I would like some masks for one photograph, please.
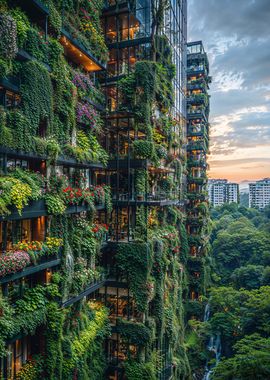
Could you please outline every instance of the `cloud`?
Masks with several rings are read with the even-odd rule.
[[[221,167],[225,164],[228,166],[247,164],[261,162],[259,163],[264,162],[265,164],[269,164],[270,162],[270,158],[258,157],[250,157],[252,158],[243,159],[221,160],[217,160],[215,159],[210,161],[211,166],[214,167]]]
[[[224,0],[220,1],[214,0],[188,0],[188,30],[189,40],[202,40],[209,56],[210,66],[210,74],[213,78],[211,89],[210,109],[211,135],[210,145],[212,165],[216,161],[222,177],[223,165],[228,165],[227,158],[231,156],[260,162],[260,157],[270,163],[270,72],[269,68],[270,56],[270,30],[269,26],[270,14],[270,0]],[[251,176],[256,176],[260,169],[249,164],[249,170],[253,171]],[[239,174],[243,168],[240,161],[236,159],[233,165],[238,165]]]

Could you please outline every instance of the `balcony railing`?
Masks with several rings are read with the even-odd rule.
[[[207,168],[207,165],[206,158],[202,158],[204,159],[188,159],[187,163],[188,167],[196,167]]]
[[[56,266],[60,264],[61,252],[61,246],[58,250],[58,253],[55,252],[51,254],[47,253],[42,253],[42,251],[32,251],[31,257],[26,251],[19,251],[9,252],[1,256],[0,257],[1,262],[0,273],[0,284],[6,283],[12,281],[14,281],[20,278],[25,277],[43,270],[49,268]],[[33,256],[36,256],[34,261]]]
[[[187,104],[204,104],[206,107],[209,103],[209,98],[207,94],[190,94],[187,98]]]
[[[112,198],[113,202],[121,202],[126,203],[124,202],[137,203],[147,203],[152,204],[150,203],[156,204],[160,203],[161,205],[166,203],[177,203],[179,199],[179,192],[175,191],[168,192],[164,192],[160,191],[162,192],[144,194],[140,193],[140,194],[135,192],[131,194],[129,193],[119,193]]]
[[[189,66],[187,70],[187,74],[190,75],[202,74],[207,75],[208,71],[206,67],[202,65],[192,65],[194,66]]]
[[[204,109],[202,108],[197,107],[196,109],[188,108],[187,111],[187,118],[190,119],[203,119],[207,122],[208,120]]]
[[[207,177],[205,175],[199,176],[195,176],[191,174],[192,175],[188,175],[188,182],[193,183],[197,183],[195,184],[201,185],[205,184],[207,181]]]
[[[203,93],[206,93],[208,89],[208,85],[207,82],[204,77],[199,78],[201,79],[192,80],[188,81],[187,85],[187,89],[190,90],[201,90],[205,92]]]
[[[31,201],[28,205],[23,208],[21,215],[17,212],[19,211],[14,206],[10,207],[10,214],[6,216],[0,216],[0,222],[6,220],[17,220],[33,218],[41,216],[45,216],[49,215],[44,198],[36,201]],[[77,205],[68,205],[65,210],[65,214],[73,214],[87,211],[91,210],[91,206],[86,203],[82,203]],[[100,203],[96,203],[95,208],[100,210],[104,208],[104,204]]]
[[[65,308],[71,305],[85,297],[91,294],[105,285],[106,279],[106,273],[102,273],[97,277],[84,288],[79,294],[72,296],[61,302],[60,303],[61,306]]]
[[[187,150],[190,151],[196,150],[201,151],[207,152],[208,150],[206,145],[204,141],[189,141],[187,146]]]
[[[187,198],[190,200],[200,200],[204,201],[207,200],[208,196],[208,193],[203,191],[202,189],[202,191],[192,192],[188,192],[187,194]]]
[[[71,24],[65,23],[64,27],[61,32],[62,35],[59,42],[63,45],[66,55],[70,57],[76,63],[81,65],[88,71],[97,71],[106,69],[105,65],[106,63],[101,60],[101,57],[95,56],[96,52],[88,50],[90,49],[85,39],[83,41],[76,37],[78,35],[78,31],[74,30]]]

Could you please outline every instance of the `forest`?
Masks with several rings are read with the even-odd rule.
[[[187,339],[187,344],[191,366],[195,374],[200,378],[216,380],[269,379],[270,375],[270,236],[270,207],[260,211],[233,204],[229,204],[211,210],[212,227],[210,264],[211,270],[211,283],[207,297],[204,301],[205,309],[203,323],[191,318],[188,323],[191,332]]]

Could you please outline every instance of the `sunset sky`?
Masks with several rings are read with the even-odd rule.
[[[246,180],[254,180],[270,176],[270,0],[188,0],[188,41],[202,40],[210,59],[210,74],[213,79],[211,86],[210,112],[211,132],[211,154],[209,158],[210,167],[209,178],[227,178],[232,181],[240,182]]]

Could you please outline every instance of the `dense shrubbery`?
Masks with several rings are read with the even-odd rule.
[[[212,247],[213,267],[212,276],[213,286],[209,291],[210,317],[209,322],[198,322],[192,326],[194,339],[192,346],[195,353],[192,362],[195,371],[196,366],[202,366],[209,354],[204,349],[211,335],[221,335],[222,359],[211,375],[211,379],[216,380],[247,379],[264,379],[269,377],[270,369],[267,348],[269,344],[270,331],[268,325],[270,313],[270,302],[269,298],[270,290],[270,266],[269,209],[262,211],[242,207],[232,204],[211,210],[214,227],[212,235]],[[200,350],[201,362],[196,354]]]

